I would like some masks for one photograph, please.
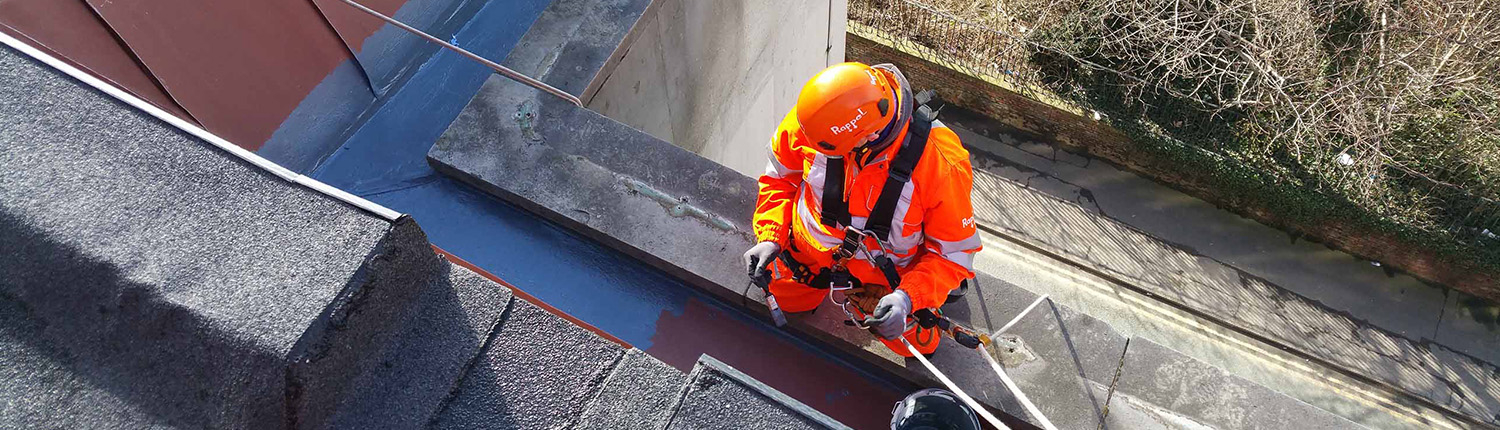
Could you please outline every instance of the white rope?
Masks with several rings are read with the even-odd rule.
[[[1058,430],[1022,391],[1019,387],[1008,375],[996,360],[987,351],[979,351],[1007,388],[1022,405],[1028,413],[1040,423],[1045,430]],[[1009,429],[959,388],[930,362],[904,338],[900,339],[911,354],[963,401],[998,429]],[[1048,295],[1042,295],[1005,325],[995,332],[995,337],[1011,328],[1038,306],[1042,302],[1048,299]]]
[[[981,351],[981,354],[1007,387],[1019,401],[1031,416],[1039,422],[1045,430],[1058,430],[1024,394],[993,357],[989,353]],[[994,333],[992,337],[997,338],[1001,334],[1011,328],[1050,296],[1042,295],[1036,299],[1020,313]]]
[[[996,360],[988,353],[981,351],[981,354],[1000,378],[1004,384],[1014,395],[1031,416],[1037,420],[1045,430],[1058,430],[1025,395],[1010,377],[1006,373]]]
[[[1000,420],[987,411],[984,407],[969,396],[933,365],[912,345],[903,337],[901,339],[902,344],[906,346],[907,350],[950,390],[956,394],[964,403],[974,410],[993,426],[997,429],[1002,430],[1011,430],[1008,426],[1004,425]]]
[[[992,337],[998,336],[1014,326],[1016,324],[1025,316],[1031,312],[1035,308],[1044,300],[1048,299],[1049,295],[1043,295],[1039,297],[1019,314],[1017,315],[993,334]]]

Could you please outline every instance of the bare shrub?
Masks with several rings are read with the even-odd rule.
[[[1463,233],[1500,229],[1500,138],[1500,13],[1494,0],[893,0],[852,0],[850,6],[851,20],[896,33],[962,60],[1059,93],[1118,91],[1125,97],[1117,102],[1140,107],[1139,114],[1170,130],[1174,124],[1208,119],[1235,133],[1234,143],[1209,143],[1207,148],[1301,185],[1350,200],[1377,214],[1423,230]],[[1037,58],[1062,58],[1069,67],[1038,63]],[[1112,79],[1087,81],[1079,76],[1108,73]],[[1103,81],[1119,88],[1089,87]]]

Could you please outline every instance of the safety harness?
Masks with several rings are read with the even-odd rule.
[[[818,289],[861,289],[861,282],[845,268],[845,264],[863,249],[863,240],[872,237],[881,243],[889,243],[897,204],[915,168],[925,151],[932,124],[937,113],[927,105],[935,95],[930,89],[914,96],[918,105],[913,111],[905,138],[890,165],[885,183],[865,225],[866,230],[860,230],[850,226],[850,216],[844,190],[845,178],[844,157],[828,158],[820,224],[845,231],[843,241],[833,252],[833,266],[815,272],[791,256],[792,252],[780,253],[779,258],[788,269],[796,282]],[[871,260],[881,271],[891,289],[899,288],[900,278],[889,252],[883,252],[879,255],[870,255]]]

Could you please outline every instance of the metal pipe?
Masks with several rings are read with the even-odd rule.
[[[503,66],[427,33],[378,12],[352,0],[341,0],[346,4],[413,34],[444,47],[490,68],[501,75],[558,97],[582,108],[583,104],[579,98],[562,90]]]

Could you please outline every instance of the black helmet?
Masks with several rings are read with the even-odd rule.
[[[893,417],[891,423],[891,430],[979,430],[981,427],[976,413],[951,392],[942,389],[930,388],[913,393],[897,403],[893,409]]]

